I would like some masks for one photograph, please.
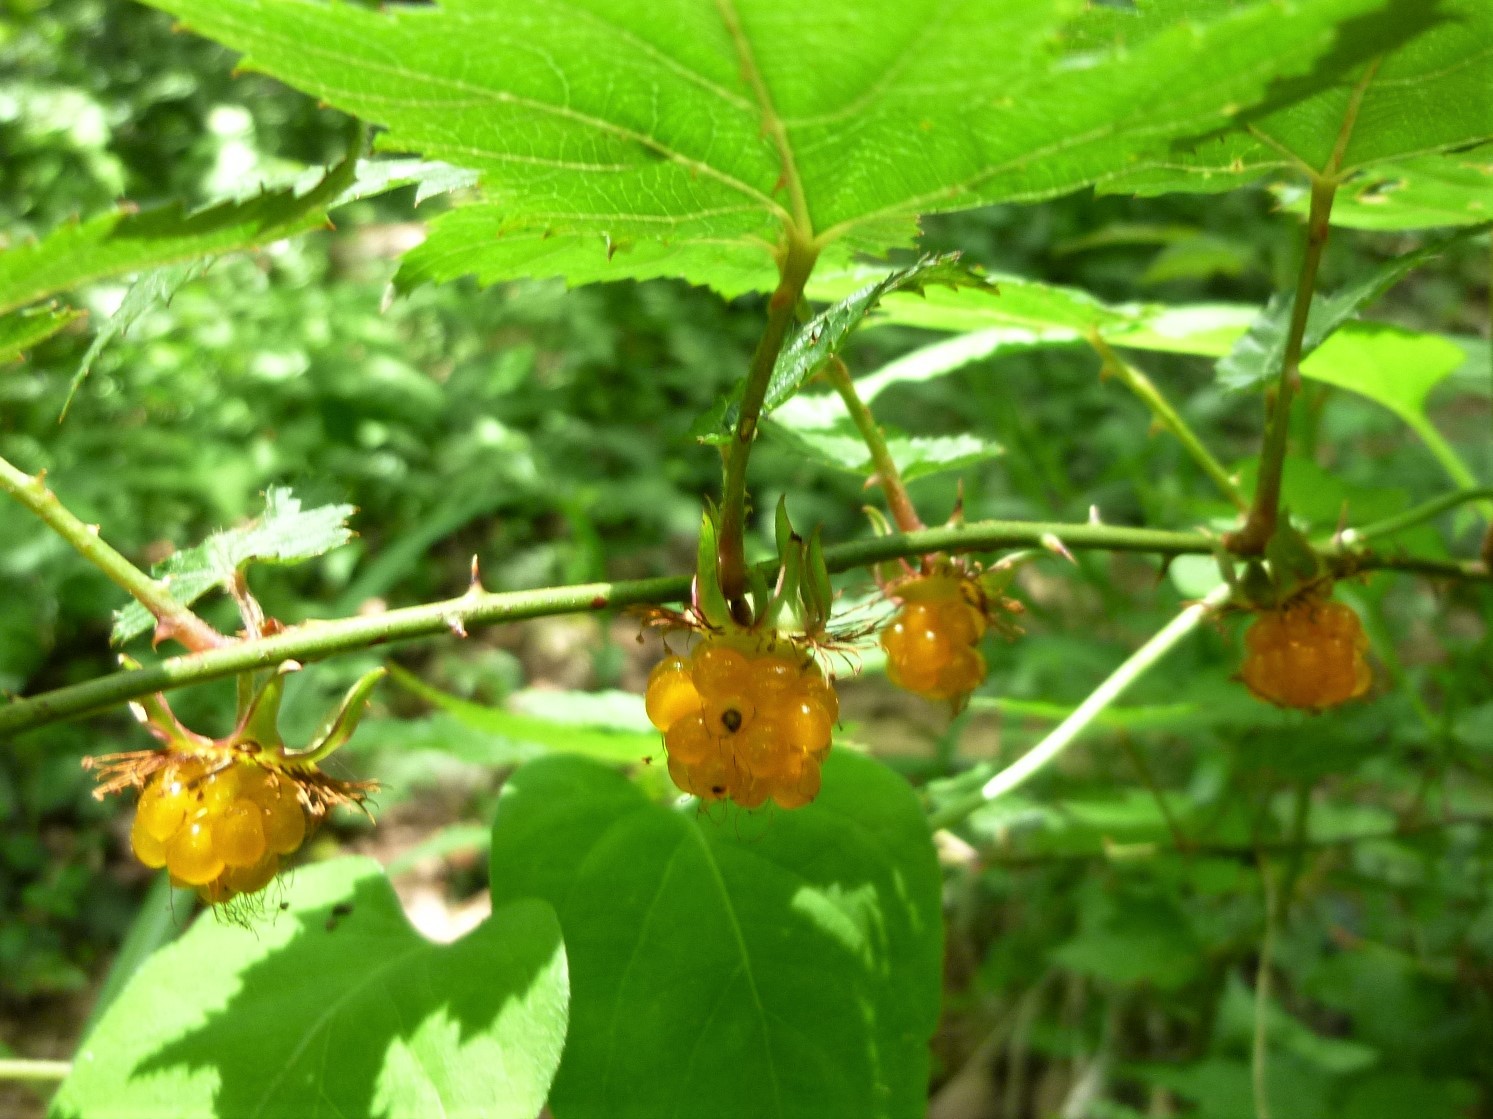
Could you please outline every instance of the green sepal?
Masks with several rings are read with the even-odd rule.
[[[1265,545],[1265,555],[1270,564],[1277,588],[1283,599],[1303,586],[1319,580],[1324,572],[1321,561],[1307,538],[1291,524],[1285,510],[1281,510],[1275,531]]]
[[[286,676],[300,669],[301,665],[293,660],[280,663],[254,694],[242,716],[233,737],[234,743],[251,743],[273,752],[284,753],[285,745],[278,728],[278,720]]]
[[[724,630],[734,624],[730,610],[719,582],[718,563],[718,539],[714,505],[707,499],[703,514],[697,552],[697,564],[693,587],[693,605],[709,626]]]
[[[363,715],[372,691],[389,672],[385,667],[379,667],[363,675],[352,686],[305,751],[289,755],[289,760],[302,764],[316,763],[327,757],[350,739]]]
[[[780,497],[775,514],[775,534],[778,553],[781,561],[785,561],[796,537],[789,518],[786,506],[786,495]]]
[[[1252,559],[1246,563],[1243,575],[1239,580],[1237,585],[1245,603],[1251,607],[1268,609],[1278,605],[1279,599],[1275,581],[1262,563]]]
[[[830,618],[833,592],[824,556],[821,530],[817,526],[809,540],[805,557],[805,566],[802,576],[800,597],[803,607],[802,623],[804,631],[809,634],[817,634],[823,632]]]
[[[795,534],[790,536],[786,548],[780,547],[781,563],[777,587],[763,615],[763,619],[768,626],[775,627],[784,607],[799,600],[802,583],[802,574],[804,565],[805,545],[802,539]]]

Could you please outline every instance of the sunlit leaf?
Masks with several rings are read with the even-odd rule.
[[[220,531],[194,547],[176,553],[152,569],[152,574],[164,584],[175,601],[188,606],[214,587],[229,587],[242,567],[250,562],[292,564],[314,558],[346,543],[353,535],[346,521],[356,510],[350,505],[329,505],[305,509],[288,488],[273,487],[265,493],[265,513],[246,526]],[[141,604],[133,602],[116,612],[112,639],[120,644],[152,628],[155,620]]]
[[[938,870],[923,814],[906,783],[877,763],[836,750],[825,765],[823,792],[811,806],[790,812],[677,809],[650,802],[616,772],[579,758],[548,758],[522,768],[505,785],[494,823],[491,865],[495,905],[530,895],[551,900],[560,916],[571,972],[571,1027],[550,1106],[570,1119],[708,1114],[724,1117],[913,1117],[925,1114],[929,1040],[938,1018],[941,941]]]
[[[1001,455],[1003,448],[973,435],[963,434],[939,437],[888,435],[885,442],[905,482],[944,472],[958,472]],[[792,451],[826,467],[862,476],[874,475],[875,469],[864,441],[849,424],[834,428],[802,428],[769,421],[764,430],[768,436]]]
[[[501,907],[475,930],[450,946],[428,943],[406,922],[396,895],[376,863],[366,859],[341,859],[302,869],[247,928],[203,914],[185,936],[148,958],[84,1042],[53,1106],[53,1115],[104,1119],[156,1115],[220,1119],[356,1115],[476,1114],[531,1119],[544,1104],[566,1035],[568,982],[566,958],[554,912],[543,900],[523,899]]]
[[[1477,224],[1493,219],[1493,144],[1485,144],[1465,152],[1416,158],[1401,162],[1368,167],[1338,189],[1331,215],[1332,225],[1371,230],[1402,230]],[[1308,192],[1296,184],[1281,184],[1273,189],[1281,208],[1303,215],[1308,211]]]
[[[564,276],[573,283],[676,274],[730,293],[772,286],[786,229],[827,246],[831,263],[912,245],[919,213],[1061,194],[1164,154],[1171,139],[1213,131],[1294,76],[1308,93],[1337,74],[1319,64],[1333,49],[1338,22],[1376,9],[1382,0],[1236,4],[1199,21],[1169,7],[1143,19],[1147,34],[1087,25],[1086,5],[1075,0],[924,6],[877,0],[809,7],[780,0],[743,0],[722,4],[550,0],[502,11],[470,0],[375,10],[297,0],[153,0],[194,29],[247,54],[246,63],[340,108],[388,127],[380,145],[480,172],[483,200],[434,223],[429,240],[411,255],[401,283],[475,273],[485,281],[536,275]]]

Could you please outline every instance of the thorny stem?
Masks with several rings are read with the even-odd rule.
[[[1493,499],[1493,487],[1457,490],[1413,507],[1401,513],[1361,527],[1345,529],[1337,538],[1337,545],[1348,548],[1375,537],[1391,535],[1437,516],[1463,504]]]
[[[1289,429],[1290,405],[1300,381],[1299,368],[1305,331],[1320,261],[1329,235],[1329,217],[1337,183],[1330,179],[1313,178],[1306,247],[1290,318],[1284,355],[1278,381],[1267,402],[1267,420],[1256,490],[1244,524],[1239,531],[1225,537],[1225,544],[1237,555],[1259,555],[1275,530]]]
[[[97,526],[87,525],[66,508],[46,486],[44,475],[30,476],[0,457],[0,487],[33,513],[86,559],[151,612],[158,622],[157,637],[172,637],[194,653],[227,646],[231,640],[219,633],[185,606],[173,599],[165,586],[138,568],[101,538]]]
[[[1129,657],[1056,727],[1020,759],[991,777],[978,791],[957,800],[931,815],[928,822],[933,829],[946,828],[962,821],[976,810],[1017,788],[1057,758],[1104,710],[1120,698],[1129,687],[1153,667],[1228,597],[1229,588],[1225,585],[1216,588],[1200,601],[1189,605]]]
[[[771,376],[819,250],[801,241],[790,230],[787,249],[780,266],[780,283],[770,298],[767,324],[753,357],[744,386],[736,428],[725,450],[723,496],[717,556],[717,572],[722,590],[735,617],[744,624],[750,622],[750,611],[745,597],[747,586],[744,540],[747,465]]]
[[[1214,482],[1222,494],[1242,512],[1248,512],[1249,502],[1235,480],[1206,447],[1198,436],[1144,372],[1119,357],[1096,330],[1091,329],[1086,337],[1102,360],[1101,375],[1113,375],[1145,403],[1159,424],[1174,435],[1197,464]]]
[[[859,395],[846,365],[839,357],[831,357],[825,372],[839,394],[869,451],[876,471],[875,481],[881,485],[889,508],[898,527],[905,532],[915,532],[925,527],[914,506],[883,434],[869,408]]]
[[[411,639],[462,633],[485,626],[543,616],[590,612],[647,603],[677,601],[689,594],[690,576],[673,576],[626,582],[581,584],[528,591],[493,593],[474,588],[458,598],[371,615],[305,623],[256,641],[234,641],[224,646],[65,687],[0,706],[0,742],[6,736],[90,713],[161,691],[274,667],[289,659],[305,663],[335,655]],[[960,553],[1015,548],[1049,547],[1055,539],[1068,549],[1134,552],[1161,555],[1214,554],[1217,540],[1201,532],[1178,532],[1087,523],[1014,522],[990,520],[871,538],[824,549],[829,571],[842,572],[933,552]],[[1434,560],[1416,556],[1361,554],[1339,559],[1355,571],[1396,570],[1457,579],[1486,581],[1493,577],[1481,561]],[[767,564],[761,566],[764,577],[776,575]]]

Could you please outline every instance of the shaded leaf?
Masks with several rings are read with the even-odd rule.
[[[62,330],[69,324],[83,316],[87,312],[70,308],[46,307],[0,315],[0,364],[8,362],[22,355],[25,351]]]
[[[824,789],[816,803],[793,813],[677,810],[649,802],[619,774],[574,757],[545,759],[521,768],[505,785],[494,822],[491,866],[495,904],[529,895],[553,900],[559,914],[571,967],[572,1025],[550,1106],[568,1119],[646,1117],[707,1112],[724,1117],[923,1116],[926,1106],[928,1042],[938,1017],[941,927],[938,871],[929,834],[915,797],[902,780],[876,762],[836,750],[824,766]]]
[[[176,553],[151,570],[179,604],[190,605],[214,587],[230,587],[238,571],[250,562],[292,564],[319,556],[347,542],[353,535],[345,522],[356,510],[350,505],[330,505],[304,509],[288,487],[271,487],[265,495],[265,513],[246,526],[220,531],[196,546]],[[116,612],[112,640],[120,644],[152,628],[155,619],[140,603],[133,602]]]
[[[1311,353],[1337,329],[1404,279],[1408,274],[1443,253],[1452,244],[1483,231],[1483,226],[1436,236],[1417,249],[1395,258],[1353,285],[1336,294],[1313,299],[1302,340],[1302,357]],[[1229,353],[1217,365],[1219,382],[1228,389],[1241,390],[1253,388],[1277,377],[1284,360],[1293,296],[1279,292]]]
[[[908,268],[888,272],[813,317],[786,343],[775,364],[761,410],[764,417],[790,399],[835,356],[882,298],[895,291],[920,295],[930,286],[989,288],[988,281],[961,263],[959,253],[925,257]],[[740,417],[741,383],[693,427],[700,441],[720,445],[730,440]]]
[[[96,358],[111,341],[124,335],[142,316],[155,307],[167,305],[180,287],[200,274],[205,266],[204,262],[194,261],[188,263],[162,266],[144,273],[135,279],[118,307],[99,328],[72,379],[62,412],[65,416],[75,394],[89,373]]]
[[[913,244],[918,213],[1062,194],[1165,153],[1169,140],[1212,130],[1267,95],[1283,75],[1307,78],[1307,90],[1336,73],[1313,74],[1341,20],[1376,8],[1381,0],[1238,4],[1198,21],[1169,6],[1150,19],[1144,39],[1085,32],[1085,6],[1074,0],[1034,0],[1020,4],[919,6],[876,0],[806,9],[783,0],[744,0],[722,5],[546,1],[512,11],[464,0],[383,10],[302,0],[153,0],[198,31],[247,54],[245,62],[339,108],[388,126],[380,145],[480,172],[484,200],[437,221],[400,276],[402,284],[474,273],[486,281],[522,276],[564,276],[573,283],[674,274],[730,292],[773,287],[785,226],[829,246],[827,264]]]
[[[1173,190],[1224,191],[1271,173],[1299,178],[1303,172],[1346,174],[1364,167],[1465,146],[1493,138],[1493,7],[1483,0],[1391,0],[1379,16],[1348,21],[1328,61],[1342,79],[1301,97],[1288,81],[1281,86],[1285,104],[1253,108],[1239,115],[1240,127],[1201,142],[1179,144],[1165,163],[1101,185],[1101,190],[1154,194]],[[1337,158],[1333,154],[1361,84],[1362,93],[1347,141]],[[1227,0],[1205,0],[1204,9],[1215,9]]]
[[[500,908],[472,933],[450,945],[429,944],[410,927],[386,878],[373,860],[347,858],[300,869],[284,889],[285,906],[243,927],[203,915],[187,934],[146,961],[84,1043],[53,1107],[56,1116],[303,1117],[316,1114],[371,1115],[477,1114],[532,1119],[543,1104],[565,1040],[568,992],[567,963],[553,909],[530,898]]]

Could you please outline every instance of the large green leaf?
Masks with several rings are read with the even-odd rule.
[[[344,161],[324,175],[316,185],[299,193],[293,188],[264,192],[248,200],[224,202],[191,214],[176,206],[144,211],[120,209],[84,221],[66,224],[39,240],[0,251],[0,313],[100,279],[187,261],[264,244],[326,223],[326,209],[355,179],[357,144]]]
[[[566,957],[553,909],[532,898],[501,907],[471,934],[448,946],[427,942],[410,927],[385,876],[371,859],[341,859],[297,871],[284,892],[284,904],[245,928],[205,915],[180,939],[146,961],[83,1044],[53,1106],[57,1116],[296,1119],[324,1115],[467,1115],[533,1119],[545,1100],[565,1040],[568,988]]]
[[[524,766],[505,786],[494,823],[491,867],[495,905],[530,895],[551,900],[560,916],[572,973],[571,1028],[551,1107],[566,1119],[687,1116],[751,1117],[922,1116],[926,1108],[928,1043],[939,1014],[941,941],[939,875],[927,825],[908,786],[878,763],[837,750],[825,764],[823,793],[812,806],[792,812],[745,813],[653,804],[617,773],[581,758],[549,758]]]
[[[918,213],[1060,194],[1137,165],[1176,138],[1215,130],[1294,76],[1306,93],[1335,75],[1330,60],[1339,22],[1378,9],[1384,0],[1311,0],[1234,4],[1204,20],[1187,18],[1193,7],[1170,3],[1138,20],[1147,30],[1086,28],[1086,5],[1077,0],[1006,3],[840,0],[808,7],[786,0],[540,0],[519,8],[462,0],[376,12],[357,5],[291,0],[150,0],[203,33],[247,54],[247,64],[387,128],[380,144],[479,171],[485,200],[435,223],[429,240],[411,256],[403,282],[473,273],[488,281],[520,275],[562,275],[574,282],[677,274],[731,292],[771,286],[785,227],[828,244],[839,259],[912,243]]]
[[[19,357],[28,349],[63,329],[86,312],[70,308],[44,307],[0,315],[0,365]]]
[[[1304,170],[1338,176],[1372,165],[1463,147],[1493,138],[1493,7],[1484,0],[1390,0],[1383,19],[1347,23],[1338,44],[1339,60],[1349,62],[1340,81],[1306,96],[1240,114],[1239,126],[1201,143],[1180,145],[1164,166],[1146,169],[1103,185],[1102,189],[1159,193],[1171,190],[1225,190],[1268,174],[1284,173],[1296,178]],[[1191,7],[1211,10],[1228,5],[1229,0],[1188,0]],[[1123,25],[1124,17],[1111,11],[1103,18]],[[1398,36],[1384,37],[1384,26],[1398,26]]]

